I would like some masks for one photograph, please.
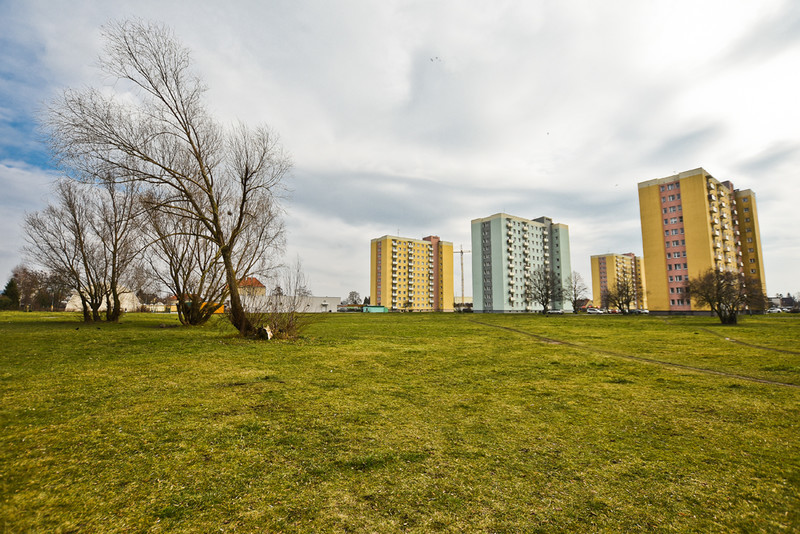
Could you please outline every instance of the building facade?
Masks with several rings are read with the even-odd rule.
[[[730,181],[720,182],[703,169],[699,168],[671,176],[638,183],[645,270],[647,278],[648,304],[651,310],[682,313],[694,311],[685,290],[686,281],[712,269],[736,272],[749,277],[766,293],[766,288],[755,194],[750,190],[736,190]]]
[[[502,213],[498,213],[489,217],[476,219],[471,222],[473,303],[473,311],[491,313],[540,311],[542,306],[526,298],[526,291],[530,286],[533,274],[542,269],[553,274],[563,287],[571,273],[571,268],[568,225],[555,223],[548,216],[531,220]],[[562,301],[552,302],[549,308],[557,310],[572,309]]]
[[[390,310],[413,311],[453,311],[453,244],[442,240],[437,236],[427,236],[420,240],[395,236],[385,235],[371,241],[370,287],[370,303],[375,306],[384,306]]]
[[[592,287],[593,293],[593,305],[597,307],[608,307],[605,296],[609,290],[615,290],[619,284],[629,284],[633,294],[632,309],[647,309],[646,286],[643,258],[630,253],[623,254],[610,253],[591,256]]]

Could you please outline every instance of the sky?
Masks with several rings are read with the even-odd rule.
[[[793,0],[742,1],[658,0],[399,1],[266,0],[262,1],[0,1],[0,279],[3,285],[22,257],[24,215],[45,207],[51,183],[58,175],[36,124],[48,102],[65,89],[114,85],[96,67],[102,47],[101,27],[109,21],[135,17],[167,24],[192,54],[196,70],[208,85],[207,105],[225,123],[265,124],[278,132],[295,165],[286,182],[287,264],[300,258],[311,290],[317,295],[346,297],[351,290],[369,295],[369,240],[388,234],[416,238],[434,234],[468,251],[471,220],[501,212],[528,218],[546,216],[569,226],[572,267],[590,284],[590,256],[609,252],[642,254],[637,183],[701,167],[718,179],[756,192],[768,294],[800,292],[800,239],[797,234],[800,169],[800,2]],[[465,256],[466,295],[472,295],[469,254]],[[460,296],[460,273],[456,257],[455,294]]]

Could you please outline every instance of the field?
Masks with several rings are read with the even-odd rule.
[[[683,532],[798,532],[800,521],[800,316],[787,314],[745,318],[738,327],[723,327],[711,318],[417,314],[328,314],[311,323],[298,342],[261,342],[240,339],[223,323],[196,329],[179,327],[174,315],[127,315],[120,324],[82,325],[73,315],[0,313],[0,520],[4,532]]]

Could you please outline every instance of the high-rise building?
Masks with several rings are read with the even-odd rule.
[[[632,309],[647,309],[645,274],[642,257],[638,257],[631,253],[621,254],[610,253],[591,256],[591,263],[593,298],[593,304],[597,307],[608,307],[605,296],[609,290],[614,291],[623,286],[629,287],[633,298],[631,305]]]
[[[667,177],[638,183],[645,270],[647,279],[648,305],[651,310],[671,312],[688,312],[693,310],[690,300],[685,292],[686,281],[712,269],[736,272],[749,277],[766,293],[766,289],[755,195],[751,190],[736,190],[730,181],[720,182],[703,169],[699,168]]]
[[[541,310],[542,306],[526,297],[526,291],[530,286],[534,273],[540,270],[553,275],[562,288],[571,274],[571,269],[568,225],[555,223],[548,216],[531,220],[502,213],[489,216],[471,221],[472,255],[473,310],[477,312],[520,312]],[[549,309],[566,309],[562,300],[550,304]]]
[[[386,235],[371,240],[370,292],[371,304],[385,307],[394,310],[417,311],[453,311],[454,304],[453,293],[453,246],[451,242],[441,241],[438,236],[425,236],[422,240]]]

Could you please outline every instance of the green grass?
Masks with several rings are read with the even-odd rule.
[[[310,326],[297,343],[242,340],[223,324],[187,330],[171,316],[127,315],[120,324],[81,325],[73,315],[4,313],[0,315],[0,519],[4,532],[107,532],[397,532],[632,532],[789,532],[800,528],[800,388],[777,384],[800,384],[800,316],[746,317],[738,327],[723,327],[710,318],[417,314],[385,315],[329,314]],[[632,356],[776,382],[767,383],[625,358]]]

